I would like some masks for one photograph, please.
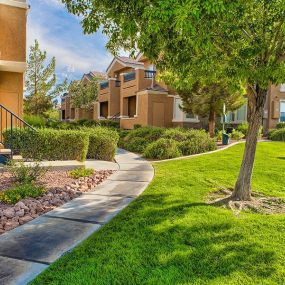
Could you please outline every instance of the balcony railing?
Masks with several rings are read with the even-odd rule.
[[[124,74],[124,82],[131,81],[131,80],[135,80],[136,76],[136,73],[135,72],[132,72]]]
[[[120,80],[116,80],[115,83],[115,87],[120,87],[121,85],[121,81]]]
[[[109,81],[105,81],[105,82],[100,83],[100,90],[103,90],[108,88],[109,86]]]
[[[156,71],[150,70],[145,70],[145,78],[151,79],[149,78],[154,78],[156,74]]]

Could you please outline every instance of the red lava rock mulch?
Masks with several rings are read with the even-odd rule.
[[[114,171],[107,170],[105,171],[95,171],[93,176],[76,179],[70,178],[67,171],[49,171],[40,179],[39,184],[44,186],[47,190],[43,196],[36,198],[30,198],[24,199],[13,205],[8,205],[0,202],[0,235],[18,226],[28,222],[43,214],[48,212],[79,196],[84,192],[90,191],[110,176]],[[7,172],[2,172],[0,175],[0,191],[7,189],[13,185],[13,181],[11,175]]]

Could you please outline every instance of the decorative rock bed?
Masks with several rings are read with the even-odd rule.
[[[67,171],[48,171],[39,183],[43,185],[46,189],[45,193],[42,197],[24,199],[13,205],[4,204],[0,202],[0,235],[7,231],[11,230],[34,219],[43,214],[48,212],[81,195],[85,192],[88,192],[108,178],[115,171],[105,170],[94,172],[93,176],[76,179],[70,178]],[[0,180],[1,184],[0,191],[8,188],[12,183],[10,175],[7,173],[1,173],[1,178]]]

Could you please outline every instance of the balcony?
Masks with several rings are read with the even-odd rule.
[[[150,79],[155,78],[156,74],[156,71],[150,70],[145,70],[144,72],[144,76],[146,79]]]
[[[100,90],[103,90],[109,88],[109,81],[104,81],[106,82],[101,82],[100,85]]]
[[[136,72],[130,72],[123,75],[124,82],[126,82],[131,81],[136,79]]]

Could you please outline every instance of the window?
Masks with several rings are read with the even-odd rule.
[[[156,71],[156,66],[152,64],[150,65],[149,65],[147,70],[150,71]]]
[[[196,119],[196,115],[195,115],[191,112],[185,114],[186,119]]]
[[[237,123],[246,122],[247,120],[247,104],[245,104],[237,110],[233,112],[229,112],[226,116],[226,123]]]
[[[280,122],[285,122],[285,101],[281,101],[280,104]]]
[[[285,92],[285,84],[281,84],[280,87],[280,92]]]
[[[179,98],[175,98],[174,101],[174,109],[173,113],[174,113],[173,117],[173,121],[180,122],[199,122],[198,117],[199,116],[197,116],[191,112],[187,113],[183,112],[180,107],[182,104],[182,100]]]

